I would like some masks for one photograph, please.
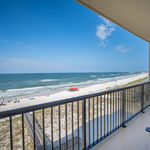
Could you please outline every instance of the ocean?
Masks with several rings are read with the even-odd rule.
[[[101,72],[97,73],[38,73],[18,74],[0,74],[0,101],[3,99],[7,99],[27,97],[38,95],[52,94],[60,91],[67,90],[72,87],[76,87],[78,88],[85,87],[91,85],[107,82],[117,80],[131,76],[134,76],[138,74],[140,74],[143,72]]]

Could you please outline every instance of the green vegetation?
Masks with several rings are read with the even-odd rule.
[[[146,78],[141,79],[128,83],[121,86],[116,86],[113,88],[108,89],[110,90],[120,88],[128,86],[142,83],[146,80],[148,79],[148,77],[144,77]]]

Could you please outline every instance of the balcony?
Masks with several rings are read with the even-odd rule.
[[[133,149],[140,150],[149,150],[150,148],[150,139],[149,132],[148,134],[145,130],[145,127],[150,126],[150,118],[149,120],[150,113],[150,109],[146,109],[145,113],[142,113],[134,119],[128,123],[126,128],[121,128],[113,134],[108,138],[99,144],[97,144],[94,148],[93,146],[93,150],[112,150],[110,149],[117,150],[135,150]]]
[[[150,82],[144,82],[144,83],[103,92],[57,101],[15,109],[0,112],[0,149],[33,149],[37,150],[46,149],[50,150],[53,149],[90,149],[97,145],[103,148],[108,149],[106,145],[115,147],[118,142],[117,139],[124,137],[126,142],[135,135],[137,139],[139,137],[134,134],[137,130],[141,133],[145,133],[144,128],[149,125],[139,120],[143,120],[142,116],[148,116],[149,112],[148,108],[150,105]],[[137,129],[140,128],[140,124],[136,123],[136,120],[142,124],[142,129]],[[104,143],[105,139],[108,140],[109,145]],[[122,147],[125,145],[119,143]],[[143,141],[147,139],[144,137]],[[140,113],[144,111],[146,113]],[[110,138],[106,138],[106,137],[110,136]],[[135,118],[135,120],[131,119]]]
[[[67,149],[71,150],[76,149],[100,149],[107,150],[112,149],[119,150],[123,150],[127,149],[132,150],[134,149],[139,150],[144,149],[142,150],[148,149],[148,133],[145,132],[145,127],[150,126],[150,121],[149,117],[150,113],[150,82],[144,82],[144,83],[112,90],[102,92],[68,99],[35,105],[27,107],[13,109],[0,112],[0,149],[9,149],[14,150],[18,149],[37,150],[45,149],[48,150]],[[95,12],[113,22],[144,40],[150,43],[150,18],[149,20],[150,13],[149,9],[150,3],[148,0],[138,1],[130,1],[116,0],[112,1],[108,0],[75,0]],[[149,67],[150,65],[150,54],[149,56]],[[150,67],[149,69],[149,77],[150,75]]]

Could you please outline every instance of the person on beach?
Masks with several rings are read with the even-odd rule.
[[[2,102],[0,103],[1,107],[2,105],[6,105],[5,100],[2,96]]]

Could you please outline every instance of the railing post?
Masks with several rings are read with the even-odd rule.
[[[82,149],[85,150],[86,148],[86,102],[85,98],[82,102],[82,142],[83,144]]]
[[[10,125],[10,149],[13,150],[13,135],[12,131],[13,133],[12,128],[12,116],[10,116],[10,121],[9,119]]]
[[[141,112],[144,113],[144,85],[145,84],[141,85]]]
[[[150,79],[150,41],[149,43],[149,81]]]
[[[122,95],[122,127],[125,128],[126,127],[125,122],[125,109],[126,99],[126,95],[125,90],[121,91],[123,92]]]

